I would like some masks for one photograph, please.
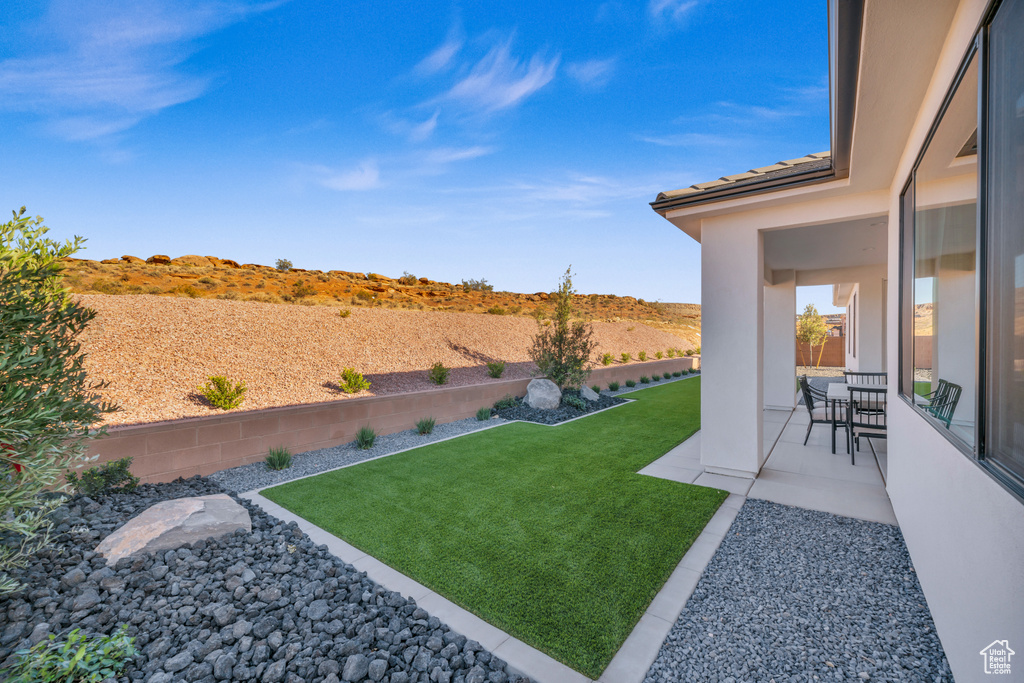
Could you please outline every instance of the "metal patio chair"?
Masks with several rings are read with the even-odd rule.
[[[947,382],[945,386],[945,394],[932,400],[927,406],[923,406],[924,410],[931,414],[937,419],[945,424],[948,430],[950,428],[953,415],[955,411],[962,392],[962,386]]]
[[[887,372],[860,372],[844,371],[844,379],[847,384],[870,385],[883,385],[887,384]]]
[[[806,375],[797,378],[810,419],[803,444],[806,445],[812,428],[816,424],[827,424],[832,425],[836,423],[833,419],[830,403],[827,399],[826,392],[811,386]],[[820,401],[820,406],[816,405]]]
[[[886,439],[887,428],[886,389],[877,387],[851,386],[849,390],[850,398],[846,413],[846,424],[849,437],[852,442],[851,455],[851,464],[855,464],[855,452],[859,450],[860,438],[866,438],[874,456],[875,452],[871,439],[875,438]]]

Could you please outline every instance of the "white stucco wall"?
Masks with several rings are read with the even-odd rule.
[[[795,407],[796,346],[795,333],[796,299],[796,277],[794,271],[776,271],[773,285],[764,285],[764,387],[764,408],[791,409]]]

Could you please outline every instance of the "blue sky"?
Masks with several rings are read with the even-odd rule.
[[[288,257],[297,267],[414,274],[449,281],[485,278],[501,291],[550,291],[571,262],[578,291],[628,294],[652,300],[696,303],[700,298],[699,246],[648,208],[656,193],[829,148],[826,7],[824,0],[761,3],[702,0],[572,3],[273,2],[118,0],[90,3],[63,1],[4,3],[0,15],[0,204],[45,216],[54,236],[84,235],[89,258],[193,253],[267,264]]]

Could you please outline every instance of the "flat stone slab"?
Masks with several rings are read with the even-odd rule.
[[[202,540],[213,539],[233,533],[239,529],[251,532],[252,526],[248,511],[225,493],[205,496],[184,498],[158,503],[150,507],[105,538],[96,548],[96,552],[107,559],[108,564],[113,565],[120,559],[142,553],[173,549]]]

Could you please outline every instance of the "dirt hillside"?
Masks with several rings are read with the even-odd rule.
[[[389,394],[432,388],[426,370],[437,361],[452,369],[449,386],[488,382],[486,362],[506,361],[505,379],[530,377],[529,346],[538,324],[532,317],[373,307],[296,306],[231,300],[148,295],[122,296],[81,295],[82,302],[99,313],[82,337],[89,377],[109,384],[101,393],[123,409],[106,417],[107,424],[130,424],[218,413],[195,390],[212,374],[246,382],[248,390],[242,410],[333,400],[348,397],[336,385],[343,368],[354,367],[373,383],[365,395]],[[599,353],[653,354],[685,346],[677,335],[634,321],[606,322],[593,322]]]

